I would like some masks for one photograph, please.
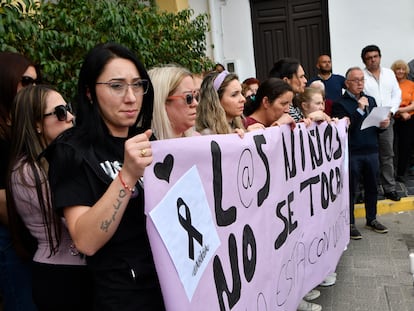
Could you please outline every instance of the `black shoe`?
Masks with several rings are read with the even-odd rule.
[[[391,200],[396,201],[400,201],[401,198],[396,191],[390,191],[392,192],[388,192],[384,193],[384,197]]]
[[[350,227],[350,238],[354,240],[358,240],[362,239],[362,235],[361,234],[357,229],[355,226],[356,225],[351,224]]]
[[[371,229],[376,232],[379,233],[387,233],[388,231],[388,229],[383,225],[375,219],[376,220],[371,221],[371,223],[367,223],[366,226],[366,228]]]

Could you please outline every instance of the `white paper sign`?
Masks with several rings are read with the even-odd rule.
[[[387,119],[391,108],[390,106],[385,106],[383,107],[374,107],[367,117],[363,122],[361,126],[361,130],[373,126],[379,127],[381,122],[386,119]]]
[[[220,241],[212,217],[211,210],[208,204],[201,180],[198,171],[194,165],[188,172],[184,174],[170,190],[164,198],[150,213],[151,218],[165,245],[171,257],[187,296],[190,301],[202,275],[208,263],[220,245]],[[185,257],[181,254],[187,254]]]

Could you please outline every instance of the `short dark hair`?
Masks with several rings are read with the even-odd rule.
[[[361,56],[363,62],[365,63],[365,55],[369,52],[378,52],[380,57],[381,57],[381,52],[378,46],[374,45],[368,45],[362,49]]]
[[[258,79],[257,79],[253,77],[249,78],[248,78],[243,81],[243,84],[249,85],[254,84],[258,84],[259,86],[260,82]]]
[[[220,63],[216,63],[214,67],[214,70],[217,70],[217,67],[221,67],[224,71],[225,70],[225,66],[224,65]]]
[[[297,72],[300,65],[300,61],[294,58],[282,58],[275,63],[269,73],[269,78],[273,77],[276,78],[282,79],[286,77],[286,78],[291,79]]]

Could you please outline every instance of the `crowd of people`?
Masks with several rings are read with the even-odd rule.
[[[395,187],[395,180],[404,182],[412,159],[414,99],[414,82],[409,80],[410,67],[408,63],[398,59],[389,69],[380,66],[381,52],[376,45],[363,48],[361,55],[365,68],[351,67],[344,76],[333,74],[330,55],[321,55],[317,61],[318,75],[308,80],[299,59],[285,58],[276,61],[264,82],[252,77],[241,82],[236,74],[229,72],[220,64],[204,75],[196,74],[177,64],[160,65],[147,70],[131,50],[114,42],[98,45],[89,51],[82,63],[74,105],[77,113],[55,88],[41,83],[40,69],[21,54],[0,51],[0,173],[0,294],[5,311],[24,310],[161,310],[165,308],[146,230],[144,208],[143,173],[152,160],[151,140],[157,140],[204,135],[236,133],[242,138],[246,132],[273,126],[289,125],[293,130],[297,122],[332,122],[345,117],[349,120],[350,192],[350,237],[356,240],[363,238],[356,227],[353,213],[356,191],[363,185],[367,227],[379,233],[385,233],[389,230],[377,220],[376,205],[379,185],[383,186],[385,197],[396,201],[400,199]],[[361,130],[361,124],[376,107],[389,107],[389,114],[376,126]],[[305,295],[297,310],[321,310],[322,306],[309,302],[321,293],[315,289]],[[331,273],[320,286],[335,285],[336,273]]]

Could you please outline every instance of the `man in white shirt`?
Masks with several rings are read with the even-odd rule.
[[[396,190],[394,170],[394,158],[393,143],[394,139],[393,126],[394,121],[391,117],[399,108],[401,101],[401,92],[394,73],[391,69],[385,68],[380,66],[381,54],[379,47],[375,45],[369,45],[364,47],[361,53],[361,57],[363,62],[366,66],[364,70],[365,83],[364,92],[369,95],[375,98],[378,107],[390,107],[390,116],[391,122],[389,127],[379,134],[379,147],[380,169],[380,176],[385,198],[395,201],[399,201],[400,197]]]

